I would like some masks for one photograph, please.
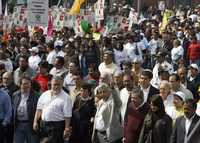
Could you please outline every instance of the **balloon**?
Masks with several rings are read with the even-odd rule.
[[[89,25],[88,21],[84,20],[81,21],[81,26],[82,30],[86,33],[88,33],[90,29],[90,25]]]

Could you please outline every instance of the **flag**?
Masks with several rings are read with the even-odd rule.
[[[53,29],[53,24],[52,17],[53,16],[49,15],[48,22],[47,35],[49,37],[53,36],[52,35]]]
[[[84,0],[74,0],[73,6],[71,8],[69,13],[71,14],[75,14],[80,13],[80,11],[81,5],[86,1]]]
[[[0,0],[0,15],[2,15],[2,0]]]
[[[3,40],[6,41],[8,40],[8,33],[7,28],[8,18],[8,14],[7,3],[6,5],[4,14],[3,27]]]

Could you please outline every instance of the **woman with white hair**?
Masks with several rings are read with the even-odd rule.
[[[168,81],[164,80],[162,81],[161,82],[159,88],[159,92],[161,97],[162,97],[164,104],[165,108],[169,108],[169,107],[173,106],[173,95],[171,93],[170,83]]]

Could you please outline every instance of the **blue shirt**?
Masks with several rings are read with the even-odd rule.
[[[6,126],[7,125],[10,123],[11,118],[12,114],[12,110],[11,99],[9,95],[4,91],[0,89],[0,119],[3,120],[2,125]]]

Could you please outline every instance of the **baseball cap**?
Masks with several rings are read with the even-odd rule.
[[[39,51],[38,47],[32,47],[32,48],[28,50],[31,52],[33,52],[38,53]]]
[[[197,69],[195,70],[199,71],[198,65],[196,64],[192,64],[188,67],[190,68]]]
[[[178,91],[175,93],[173,94],[177,96],[180,98],[184,101],[185,101],[185,94],[183,92],[179,91]]]

